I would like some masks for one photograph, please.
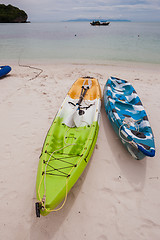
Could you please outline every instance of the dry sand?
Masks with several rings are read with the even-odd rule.
[[[160,69],[158,65],[138,64],[131,63],[127,64],[123,63],[115,64],[103,65],[57,64],[33,65],[44,70],[38,77],[34,78],[40,71],[36,69],[14,65],[10,74],[6,77],[0,80],[0,111],[1,115],[0,134],[1,158],[0,167],[0,239],[9,240],[71,240],[75,239],[80,240],[86,239],[91,240],[160,240],[160,139]],[[47,132],[56,113],[73,82],[80,77],[89,75],[98,79],[102,90],[107,79],[110,75],[119,77],[130,81],[137,91],[147,112],[155,136],[156,148],[156,156],[139,161],[133,159],[123,146],[115,134],[107,117],[102,102],[101,123],[97,143],[89,164],[80,178],[68,195],[67,201],[61,212],[51,213],[46,217],[36,218],[35,213],[36,191],[36,174],[42,146]]]

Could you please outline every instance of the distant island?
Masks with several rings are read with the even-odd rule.
[[[65,22],[90,22],[94,21],[109,22],[131,22],[131,20],[123,19],[97,19],[89,18],[91,19],[85,18],[81,18],[77,19],[68,20]]]
[[[27,15],[25,11],[21,10],[18,8],[9,4],[10,5],[0,4],[0,23],[26,23],[27,21],[28,16]]]

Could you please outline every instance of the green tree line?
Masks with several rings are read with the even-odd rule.
[[[26,22],[28,17],[26,13],[24,12],[26,11],[21,10],[18,8],[11,5],[10,4],[6,6],[5,4],[0,4],[0,22],[3,23],[7,23],[22,22]]]

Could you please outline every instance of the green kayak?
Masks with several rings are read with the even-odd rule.
[[[99,129],[99,124],[101,101],[101,90],[97,79],[87,77],[83,78],[80,78],[73,84],[59,110],[47,134],[43,147],[38,166],[36,188],[37,195],[36,212],[37,217],[44,216],[51,212],[60,210],[64,205],[66,201],[68,193],[80,176],[87,165],[93,151],[96,142]]]

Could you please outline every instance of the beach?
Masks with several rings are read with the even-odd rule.
[[[11,240],[37,240],[70,240],[74,239],[81,240],[85,239],[100,240],[160,240],[160,164],[159,158],[160,154],[160,116],[159,112],[160,106],[160,71],[159,64],[112,62],[104,64],[84,64],[62,63],[30,64],[22,61],[20,65],[16,62],[10,64],[12,71],[4,78],[0,78],[0,90],[1,133],[0,142],[1,147],[0,176],[0,209],[1,214],[0,221],[0,239]],[[89,163],[78,181],[68,195],[67,202],[61,210],[55,213],[51,213],[44,217],[36,218],[35,210],[36,194],[36,177],[39,159],[45,137],[54,117],[73,82],[83,76],[91,76],[98,79],[103,94],[103,88],[109,76],[115,76],[129,81],[136,90],[144,106],[154,133],[156,148],[156,156],[152,158],[147,157],[140,161],[133,159],[123,146],[111,126],[106,114],[102,100],[100,127],[96,146]]]

